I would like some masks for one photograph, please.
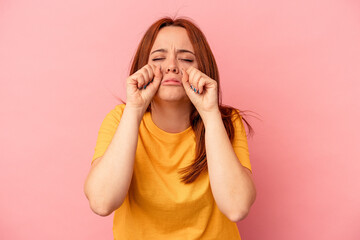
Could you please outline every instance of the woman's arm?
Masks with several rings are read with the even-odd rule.
[[[127,88],[127,102],[121,117],[119,125],[103,157],[93,163],[89,174],[85,182],[84,190],[85,194],[89,201],[91,209],[99,215],[104,216],[108,215],[121,206],[127,194],[131,182],[137,146],[139,126],[143,116],[153,97],[159,88],[162,77],[161,67],[147,64],[127,78],[126,82]]]
[[[111,142],[102,158],[99,158],[94,162],[85,182],[84,188],[85,194],[89,201],[91,209],[97,214],[102,216],[106,216],[110,214],[119,207],[121,206],[127,194],[131,181],[138,138],[138,131],[141,120],[144,113],[140,110],[126,106],[123,113],[118,127]]]
[[[191,65],[188,69],[182,69],[183,76],[182,81],[185,90],[191,101],[198,111],[205,125],[205,143],[210,184],[214,198],[221,212],[225,214],[230,220],[236,222],[246,217],[250,208],[254,201],[256,196],[256,190],[249,170],[242,166],[236,155],[226,132],[218,105],[218,91],[217,82],[206,75]]]
[[[222,120],[220,111],[215,111],[203,116],[203,119],[205,127],[205,142],[208,168],[210,183],[214,198],[221,212],[225,214],[231,221],[236,222],[244,219],[247,215],[251,206],[254,202],[256,197],[256,190],[252,178],[250,170],[242,166],[235,153],[227,134]]]

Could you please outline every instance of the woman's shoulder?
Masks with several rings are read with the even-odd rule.
[[[118,104],[109,111],[106,116],[104,121],[107,122],[115,122],[119,123],[122,115],[125,108],[125,104]]]
[[[121,103],[121,104],[116,105],[114,109],[112,110],[117,113],[122,114],[123,110],[124,111],[126,104],[125,103]]]
[[[222,105],[224,106],[221,106],[221,111],[224,119],[224,117],[225,117],[232,120],[233,122],[241,120],[242,116],[241,115],[241,111],[238,109],[234,107],[226,105]]]

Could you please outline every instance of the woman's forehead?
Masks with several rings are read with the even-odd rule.
[[[160,30],[155,40],[154,44],[152,48],[152,51],[160,48],[170,50],[170,51],[176,49],[186,49],[192,51],[193,51],[193,47],[187,33],[185,28],[181,27],[177,27],[169,26],[170,27],[165,27]]]

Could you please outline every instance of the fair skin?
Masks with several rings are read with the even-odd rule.
[[[192,105],[197,109],[205,125],[205,143],[210,184],[214,198],[221,212],[232,221],[236,222],[246,217],[256,197],[256,191],[250,171],[241,165],[233,149],[223,124],[218,106],[217,82],[198,70],[193,48],[185,28],[169,26],[161,29],[151,49],[148,64],[127,78],[127,103],[117,130],[104,156],[94,161],[84,186],[85,194],[89,200],[91,209],[96,213],[102,216],[107,216],[120,207],[125,198],[130,185],[132,175],[137,142],[137,136],[141,120],[149,104],[152,110],[151,115],[153,122],[160,128],[165,131],[174,133],[183,131],[190,126],[189,117]],[[178,80],[175,82],[165,82],[170,79]]]

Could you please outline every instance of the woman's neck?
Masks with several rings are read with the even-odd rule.
[[[181,132],[187,129],[190,125],[189,119],[192,108],[191,102],[183,103],[185,102],[155,101],[151,101],[151,114],[152,120],[155,124],[157,126],[164,131],[171,133],[176,133]]]

